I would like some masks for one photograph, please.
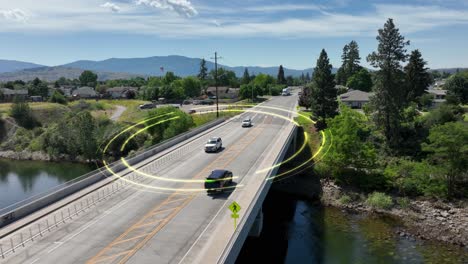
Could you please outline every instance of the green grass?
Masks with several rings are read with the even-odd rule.
[[[64,105],[59,104],[55,103],[43,102],[34,102],[29,104],[33,114],[36,118],[42,125],[47,125],[56,122],[63,117],[65,113],[70,112],[70,108]],[[0,106],[0,116],[9,115],[12,103],[2,103]]]
[[[214,112],[209,112],[211,113],[200,114],[196,114],[192,115],[193,120],[196,127],[200,126],[209,122],[216,120],[216,113]],[[231,112],[221,111],[220,113],[220,117],[228,118],[233,117],[240,114],[242,112]]]
[[[148,101],[138,100],[106,100],[107,102],[108,103],[114,106],[118,105],[123,106],[127,108],[118,120],[118,121],[122,122],[135,123],[144,119],[147,117],[147,111],[149,110],[143,110],[139,109],[139,105],[146,103],[148,103]]]

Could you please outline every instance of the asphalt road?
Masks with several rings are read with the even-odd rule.
[[[223,209],[230,194],[228,193],[214,197],[207,196],[205,192],[188,191],[192,189],[203,189],[203,182],[184,182],[164,181],[148,178],[140,185],[123,191],[102,202],[97,206],[76,217],[18,250],[4,259],[0,259],[0,263],[156,263],[179,263],[201,235],[205,228],[218,213],[230,213]],[[253,177],[264,154],[270,147],[279,131],[284,127],[287,121],[277,117],[258,113],[244,113],[241,117],[236,118],[188,145],[184,154],[160,166],[150,163],[139,170],[145,173],[176,180],[202,180],[214,169],[228,169],[234,173],[235,191],[241,193],[245,187],[241,185],[245,177]],[[297,100],[296,95],[286,97],[274,97],[262,105],[293,109]],[[205,153],[202,146],[210,136],[220,136],[223,140],[223,150],[217,153]],[[252,117],[253,127],[241,128],[241,121],[244,116]],[[272,112],[284,115],[281,111],[263,108],[258,111]],[[217,223],[221,225],[232,225],[232,223]]]

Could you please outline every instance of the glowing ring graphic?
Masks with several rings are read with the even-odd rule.
[[[159,190],[192,192],[197,191],[206,191],[205,187],[202,189],[198,188],[196,189],[170,188],[160,187],[137,183],[131,180],[126,179],[112,171],[112,170],[104,159],[105,168],[115,176],[122,180],[138,186]],[[139,174],[159,180],[175,182],[203,182],[206,180],[180,180],[154,176],[139,171],[131,166],[126,162],[125,158],[120,158],[126,167]],[[297,126],[300,126],[296,121],[291,118],[282,116],[278,114],[260,111],[256,111],[249,109],[222,109],[221,112],[250,112],[275,116],[291,122]],[[322,150],[326,140],[325,134],[322,130],[322,142],[321,146],[315,154],[308,160],[302,164],[284,173],[270,177],[266,180],[274,179],[286,174],[290,173],[304,166],[314,159]],[[271,167],[260,170],[255,173],[263,172],[282,165],[290,161],[303,151],[308,142],[308,138],[307,133],[304,133],[305,138],[304,143],[296,153],[286,160]],[[174,112],[169,113],[157,116],[141,121],[136,124],[125,129],[109,141],[104,150],[105,151],[116,138],[135,127],[148,121],[154,119],[173,114]],[[121,151],[123,150],[128,142],[138,134],[153,126],[159,125],[159,124],[177,119],[178,117],[173,117],[156,123],[139,130],[130,136],[121,147]],[[278,107],[258,106],[257,107],[269,108],[296,114],[304,117],[310,120],[314,123],[308,116]],[[242,185],[235,186],[231,186],[216,189],[230,189],[238,187],[242,187]],[[250,105],[233,105],[236,106],[252,106]],[[207,113],[216,112],[214,111],[207,111]],[[330,146],[325,154],[329,152]]]

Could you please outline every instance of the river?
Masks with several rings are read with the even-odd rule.
[[[284,263],[288,264],[305,263],[337,264],[356,263],[403,264],[423,263],[446,264],[468,263],[468,250],[459,247],[436,242],[422,241],[401,237],[393,230],[401,224],[396,220],[379,216],[346,213],[337,208],[323,207],[318,204],[303,200],[270,190],[264,205],[264,228],[260,238],[248,238],[236,263]]]
[[[22,161],[0,159],[0,209],[11,205],[33,196],[44,192],[56,186],[66,182],[86,173],[93,170],[96,166],[63,162]]]

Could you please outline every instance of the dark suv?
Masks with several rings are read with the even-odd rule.
[[[232,183],[233,173],[229,171],[225,170],[213,170],[210,175],[206,178],[204,186],[207,191],[208,195],[209,194],[224,192]]]

